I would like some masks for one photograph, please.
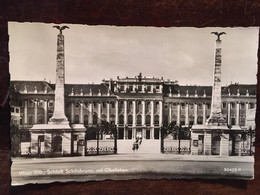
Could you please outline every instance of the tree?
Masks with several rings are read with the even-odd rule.
[[[19,126],[11,120],[10,129],[11,146],[11,155],[14,156],[19,156],[20,154],[20,133]]]

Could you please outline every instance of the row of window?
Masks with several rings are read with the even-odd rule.
[[[127,86],[123,85],[119,85],[119,87],[118,87],[120,92],[144,92],[142,91],[147,92],[160,92],[160,87],[159,85],[155,85],[153,89],[152,86],[153,85],[145,85],[147,86],[142,85],[138,85],[134,87],[134,85],[129,85]]]

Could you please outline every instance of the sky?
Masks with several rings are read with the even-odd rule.
[[[212,85],[213,79],[215,44],[216,36],[210,33],[214,31],[227,33],[221,37],[222,43],[222,86],[232,83],[251,84],[256,84],[257,62],[258,34],[259,30],[257,27],[243,28],[203,28],[173,27],[169,28],[147,27],[139,27],[93,26],[69,24],[63,24],[70,27],[70,29],[65,29],[63,33],[65,37],[65,82],[73,84],[101,83],[103,79],[113,79],[127,77],[133,77],[137,75],[141,72],[143,76],[152,77],[162,77],[166,80],[178,81],[182,85]],[[57,38],[58,30],[51,27],[56,24],[34,23],[25,23],[9,22],[9,34],[10,68],[11,80],[34,80],[55,82],[56,62]]]

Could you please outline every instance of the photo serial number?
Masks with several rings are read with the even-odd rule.
[[[224,171],[227,172],[239,172],[243,170],[240,168],[224,168]]]

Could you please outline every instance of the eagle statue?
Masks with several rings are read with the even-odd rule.
[[[220,41],[220,36],[227,33],[223,32],[219,32],[221,33],[215,32],[211,32],[211,34],[215,34],[218,38],[217,37],[217,41]]]
[[[67,28],[69,29],[69,27],[68,26],[64,26],[60,27],[61,26],[53,26],[53,28],[57,28],[60,32],[61,35],[62,33],[62,31]]]

